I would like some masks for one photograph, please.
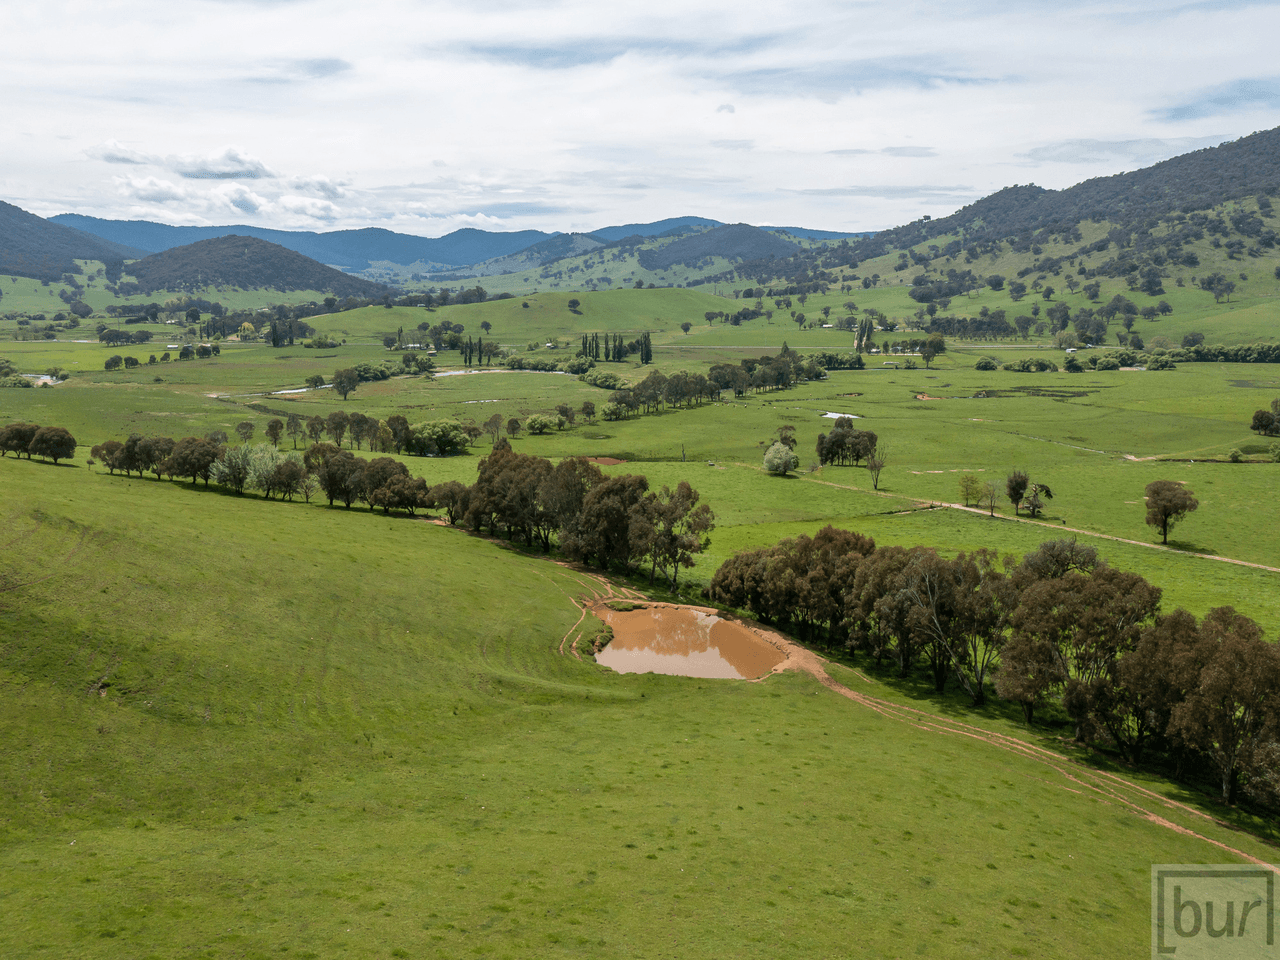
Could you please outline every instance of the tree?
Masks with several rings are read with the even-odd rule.
[[[335,445],[340,448],[349,426],[349,416],[343,411],[334,411],[326,418],[325,427],[326,432]]]
[[[319,443],[320,439],[326,432],[327,426],[325,418],[318,415],[314,415],[306,420],[306,434],[313,444]]]
[[[544,414],[534,414],[529,417],[526,426],[530,434],[539,435],[545,434],[551,431],[556,425],[556,419]]]
[[[1006,481],[1006,493],[1009,500],[1015,509],[1016,516],[1025,497],[1029,483],[1029,479],[1026,473],[1020,470],[1015,470],[1008,477]]]
[[[692,327],[691,323],[687,321],[680,323],[681,330],[687,335],[690,331]]]
[[[401,453],[407,445],[410,437],[410,428],[407,420],[403,415],[395,414],[387,418],[386,424],[390,431],[392,439],[392,444],[396,453]]]
[[[463,453],[468,447],[470,438],[463,427],[458,421],[450,419],[438,419],[414,425],[405,446],[408,451],[421,456],[451,456]]]
[[[350,434],[351,440],[359,450],[363,441],[369,437],[371,432],[376,433],[378,421],[372,419],[357,410],[348,415],[348,427]]]
[[[489,434],[491,438],[491,443],[496,446],[501,435],[504,422],[503,416],[499,413],[495,413],[488,418],[483,425],[485,432]]]
[[[229,488],[238,494],[242,493],[249,480],[252,453],[249,447],[242,446],[237,448],[228,449],[221,458],[214,460],[210,466],[210,477],[215,483]]]
[[[567,302],[567,306],[570,311],[577,312],[580,305],[580,301],[575,298],[571,299]]]
[[[562,535],[561,548],[570,558],[585,561],[596,560],[603,569],[615,563],[627,567],[634,555],[630,532],[631,509],[643,499],[648,490],[648,480],[642,475],[610,476],[592,486],[583,497],[583,504],[578,526],[567,536]]]
[[[596,414],[596,406],[593,402],[588,400],[583,402],[580,408],[581,415],[590,423],[594,422]]]
[[[305,378],[304,385],[311,389],[318,389],[325,386],[326,382],[323,376],[319,374],[314,374]]]
[[[254,434],[255,428],[255,424],[251,421],[246,420],[236,424],[235,431],[243,443],[247,444]]]
[[[207,487],[209,480],[209,472],[212,464],[217,458],[219,450],[215,444],[204,438],[187,437],[177,442],[171,454],[163,466],[163,472],[170,476],[192,477],[193,487],[198,479],[203,479]]]
[[[284,422],[277,418],[273,418],[268,423],[265,429],[266,436],[274,446],[278,448],[279,442],[284,432],[285,426]]]
[[[994,517],[994,510],[996,505],[999,501],[1000,493],[998,486],[995,482],[989,481],[983,484],[979,494],[978,505],[983,507],[989,509],[990,516]]]
[[[298,438],[304,435],[305,429],[301,415],[297,413],[289,413],[286,428],[286,433],[293,441],[294,449],[297,449],[297,444]]]
[[[871,475],[873,482],[873,489],[878,490],[878,485],[882,470],[887,462],[887,448],[885,444],[877,442],[875,448],[867,457],[867,469]]]
[[[63,427],[41,427],[35,433],[28,448],[28,458],[33,454],[53,460],[55,466],[60,459],[69,459],[73,457],[77,444],[75,438]]]
[[[1275,646],[1262,640],[1261,631],[1253,621],[1229,607],[1212,609],[1200,624],[1201,639],[1191,655],[1196,675],[1184,701],[1171,709],[1170,729],[1174,736],[1207,755],[1221,774],[1223,803],[1233,803],[1241,773],[1251,770],[1267,742],[1276,739],[1277,706],[1280,702],[1280,653]]]
[[[1198,500],[1193,496],[1191,491],[1178,482],[1163,480],[1156,480],[1146,486],[1146,524],[1159,530],[1162,536],[1162,543],[1167,544],[1167,537],[1170,529],[1198,507]]]
[[[362,486],[366,463],[362,458],[355,457],[350,451],[339,450],[320,460],[316,465],[314,472],[321,489],[327,498],[330,506],[336,501],[340,501],[349,509],[354,501],[359,497]]]
[[[1043,501],[1047,499],[1053,499],[1052,491],[1047,485],[1040,483],[1031,483],[1029,488],[1030,492],[1025,500],[1025,504],[1032,518],[1036,518],[1044,507]]]
[[[764,468],[768,473],[784,477],[789,471],[799,466],[799,459],[786,444],[779,440],[774,442],[764,454],[763,463]]]
[[[344,401],[348,398],[349,394],[357,389],[359,382],[359,376],[355,368],[345,368],[335,371],[332,381],[333,387],[341,396]]]
[[[629,534],[636,556],[642,559],[646,557],[651,561],[650,584],[659,569],[668,577],[671,589],[675,591],[680,567],[693,567],[695,554],[702,552],[710,543],[708,534],[714,527],[714,514],[706,504],[698,504],[699,494],[686,481],[681,481],[674,492],[664,485],[659,493],[651,493],[632,508],[629,523]]]
[[[23,453],[27,453],[27,459],[31,458],[30,444],[41,427],[37,424],[21,422],[14,422],[0,429],[0,456],[12,451],[19,460]],[[104,459],[95,454],[98,459]]]
[[[959,491],[965,506],[978,502],[981,496],[982,486],[981,480],[974,473],[964,472],[959,479]]]
[[[506,432],[509,437],[514,438],[518,436],[522,428],[521,422],[518,418],[512,417],[506,422]]]

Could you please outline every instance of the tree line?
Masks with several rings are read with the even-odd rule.
[[[1264,640],[1257,625],[1228,606],[1214,609],[1200,621],[1182,609],[1161,614],[1161,590],[1138,575],[1111,568],[1092,548],[1068,540],[1048,541],[1017,563],[984,549],[947,558],[928,548],[878,547],[869,537],[828,526],[812,538],[804,535],[734,556],[718,569],[705,593],[716,603],[742,609],[809,642],[895,664],[903,678],[922,668],[939,694],[956,682],[977,706],[986,702],[989,690],[1020,707],[1028,724],[1052,705],[1066,713],[1080,741],[1111,747],[1132,764],[1159,758],[1184,777],[1215,776],[1224,802],[1233,802],[1241,786],[1252,798],[1275,803],[1280,765],[1280,651]]]
[[[52,461],[56,465],[59,460],[68,460],[73,457],[77,446],[74,436],[62,426],[47,426],[26,422],[13,422],[0,429],[0,457],[12,453],[19,459],[24,453],[29,461],[33,455]]]
[[[514,452],[506,440],[499,440],[490,455],[480,461],[476,482],[468,487],[454,480],[431,489],[431,504],[443,510],[450,523],[522,541],[528,546],[548,552],[555,546],[569,559],[624,571],[647,565],[651,584],[660,573],[674,591],[681,568],[692,567],[695,555],[707,549],[715,515],[687,482],[652,492],[644,475],[605,476],[597,465],[582,457],[567,458],[554,465],[545,458]]]

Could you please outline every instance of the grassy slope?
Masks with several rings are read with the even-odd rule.
[[[877,715],[792,674],[757,685],[615,674],[553,652],[576,618],[573,574],[456,532],[409,520],[240,498],[175,484],[113,478],[5,458],[0,614],[6,624],[0,708],[0,882],[7,921],[0,931],[4,956],[425,956],[811,956],[843,953],[856,929],[861,956],[1099,955],[1143,950],[1148,937],[1149,863],[1231,859],[1220,849],[1163,828],[1065,784],[1038,763]],[[1270,850],[1246,835],[1192,821],[1199,831],[1259,857]],[[1017,731],[995,707],[977,722]],[[906,703],[911,692],[874,684],[876,694]]]

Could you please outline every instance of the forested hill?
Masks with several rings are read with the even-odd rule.
[[[1008,239],[1034,231],[1065,232],[1084,220],[1107,220],[1128,231],[1144,225],[1147,220],[1179,211],[1207,210],[1226,201],[1253,195],[1268,195],[1280,190],[1280,127],[1163,161],[1141,170],[1089,180],[1058,192],[1031,185],[1013,185],[965,207],[948,217],[904,225],[851,244],[853,256],[861,261],[943,235],[960,234],[968,241]]]
[[[210,285],[235,287],[243,289],[310,290],[326,291],[336,296],[377,297],[388,292],[388,287],[346,274],[281,246],[253,237],[228,236],[205,240],[152,255],[129,265],[126,270],[136,280],[141,292],[148,295],[161,290],[194,292]]]
[[[648,270],[661,270],[677,264],[694,264],[706,258],[719,257],[735,261],[764,259],[772,257],[790,257],[798,251],[797,245],[781,239],[773,234],[747,224],[740,223],[720,227],[683,237],[658,249],[642,250],[639,255],[641,266]]]
[[[0,202],[0,274],[29,277],[44,280],[60,280],[64,274],[79,272],[73,260],[119,261],[144,256],[144,251],[105,240],[70,227],[53,223],[5,202]]]
[[[492,232],[465,227],[440,238],[419,237],[379,228],[342,230],[324,233],[280,230],[241,225],[225,226],[174,226],[148,221],[115,221],[67,213],[50,218],[54,222],[119,242],[130,244],[148,253],[156,253],[204,240],[227,236],[253,237],[283,246],[320,262],[354,271],[367,269],[372,261],[387,261],[400,264],[429,263],[444,265],[465,265],[513,253],[555,235],[541,231]]]

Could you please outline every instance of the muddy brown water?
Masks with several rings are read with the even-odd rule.
[[[767,674],[786,657],[781,651],[741,624],[723,619],[713,613],[692,607],[652,606],[625,612],[616,611],[602,605],[593,611],[613,629],[614,639],[595,656],[597,661],[620,673],[654,673],[702,678],[751,679]]]

